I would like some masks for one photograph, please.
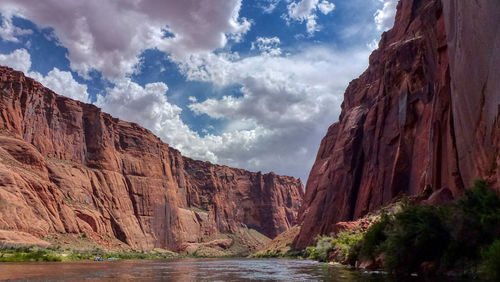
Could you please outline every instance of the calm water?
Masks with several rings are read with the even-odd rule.
[[[0,279],[8,279],[34,281],[41,280],[45,281],[66,280],[80,281],[85,280],[115,280],[119,281],[128,280],[157,281],[298,281],[384,281],[383,277],[372,274],[364,274],[359,272],[347,270],[339,266],[335,266],[304,260],[266,259],[259,260],[249,259],[178,259],[174,260],[130,260],[97,262],[89,261],[82,262],[36,263],[0,263]]]
[[[95,262],[91,261],[47,263],[0,263],[0,279],[5,280],[40,281],[56,281],[60,280],[79,281],[124,281],[128,280],[141,281],[370,281],[390,281],[389,277],[378,274],[347,270],[343,267],[330,265],[306,260],[269,259],[177,259],[173,260],[128,260]],[[418,278],[408,278],[404,281],[418,281]]]

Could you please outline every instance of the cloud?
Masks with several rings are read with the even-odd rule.
[[[267,0],[267,6],[265,5],[261,5],[261,7],[265,13],[269,14],[273,12],[281,0]]]
[[[222,130],[232,137],[226,139],[227,147],[210,147],[210,142],[205,143],[207,150],[213,152],[220,162],[250,169],[276,170],[280,173],[286,173],[306,178],[315,156],[320,141],[329,125],[338,118],[344,90],[350,80],[357,75],[366,67],[369,50],[353,50],[349,52],[342,52],[319,47],[307,49],[294,55],[280,57],[263,55],[234,60],[230,55],[220,55],[209,54],[193,58],[181,67],[188,79],[207,81],[220,85],[241,85],[242,97],[225,96],[219,99],[211,98],[190,104],[189,108],[197,114],[227,121],[228,125]],[[232,147],[231,142],[241,142],[239,134],[250,134],[252,138],[246,144],[246,150],[239,150],[238,146]],[[186,154],[193,154],[187,149]]]
[[[93,68],[101,71],[104,76],[113,79],[119,79],[132,72],[139,61],[138,57],[144,49],[155,48],[167,52],[178,59],[198,52],[207,52],[224,47],[229,39],[238,41],[250,28],[250,22],[244,18],[238,17],[241,6],[241,0],[188,0],[178,1],[132,0],[123,1],[117,0],[104,1],[96,0],[81,1],[77,0],[59,1],[3,0],[0,10],[3,15],[14,15],[26,18],[43,27],[52,27],[61,44],[69,50],[68,56],[72,69],[85,77]],[[4,39],[15,40],[19,33],[12,32],[11,20],[7,18],[4,22]]]
[[[0,54],[0,65],[4,65],[23,72],[28,76],[33,78],[52,90],[58,94],[66,96],[73,99],[88,103],[90,101],[87,89],[87,85],[78,83],[72,76],[71,72],[58,70],[58,68],[54,68],[45,76],[37,72],[30,71],[31,65],[31,55],[24,49],[18,49],[9,54]]]
[[[180,108],[167,102],[165,94],[168,89],[167,85],[161,82],[151,83],[147,84],[143,87],[131,81],[128,77],[117,82],[115,87],[107,89],[105,96],[98,95],[96,105],[100,107],[105,111],[119,117],[124,117],[126,120],[140,123],[143,126],[152,130],[156,130],[158,126],[165,125],[165,122],[175,120],[179,117],[181,110]],[[182,123],[179,119],[176,123],[180,124]]]
[[[321,139],[329,125],[338,118],[344,90],[350,80],[362,71],[367,64],[368,50],[355,50],[347,53],[318,47],[305,50],[296,54],[284,57],[262,54],[251,57],[242,58],[230,53],[209,53],[199,54],[180,64],[182,72],[191,80],[210,82],[220,86],[241,85],[242,97],[225,96],[219,99],[211,98],[199,101],[193,97],[189,99],[189,109],[198,115],[205,115],[210,118],[223,120],[225,125],[219,135],[207,134],[202,137],[183,122],[181,117],[182,109],[168,101],[168,86],[163,83],[153,83],[142,86],[128,79],[122,79],[112,88],[107,89],[105,96],[98,96],[96,105],[115,116],[125,120],[138,123],[151,130],[165,142],[178,149],[185,155],[195,158],[256,171],[274,171],[278,173],[298,176],[305,179],[312,164]],[[278,41],[265,39],[263,41]]]
[[[195,158],[252,170],[273,171],[306,179],[321,140],[330,124],[338,119],[344,90],[350,80],[360,74],[367,64],[369,49],[362,43],[359,48],[346,48],[342,51],[317,46],[305,45],[289,54],[283,55],[280,37],[258,37],[252,44],[255,56],[241,56],[224,48],[229,40],[240,41],[250,28],[250,22],[239,16],[242,0],[215,0],[157,1],[147,0],[75,1],[54,1],[3,0],[9,5],[1,5],[0,11],[6,10],[31,20],[43,27],[52,26],[60,44],[68,48],[71,68],[84,75],[94,67],[113,81],[113,86],[97,97],[96,105],[115,116],[128,121],[136,122],[151,130],[165,142],[178,149],[185,155]],[[161,82],[140,85],[126,76],[140,67],[137,57],[145,48],[155,48],[166,53],[179,67],[188,80],[208,82],[220,86],[240,87],[241,95],[237,97],[226,95],[200,100],[193,96],[188,98],[189,104],[186,111],[191,111],[205,119],[221,119],[222,128],[217,128],[218,135],[203,131],[207,135],[201,136],[181,120],[182,108],[170,102],[168,86]],[[319,29],[317,19],[323,14],[330,14],[336,6],[327,0],[287,0],[286,21],[305,22],[310,36]],[[86,86],[75,81],[70,73],[55,68],[45,76],[38,74],[41,82],[62,94],[81,93],[80,99],[88,98]],[[18,60],[11,57],[4,59],[29,72],[30,67],[29,54],[25,50],[17,52]],[[364,18],[375,29],[371,11]],[[268,5],[277,4],[279,0],[270,0]]]
[[[27,74],[31,67],[31,58],[29,53],[24,49],[18,49],[9,54],[0,54],[0,65],[4,65],[23,72]]]
[[[334,10],[335,6],[334,4],[324,0],[322,2],[318,4],[318,8],[322,13],[326,15],[327,14]]]
[[[76,100],[86,103],[90,103],[89,95],[87,91],[87,85],[78,83],[73,77],[72,73],[67,71],[62,71],[55,67],[45,76],[44,76],[37,72],[30,72],[25,75],[27,75],[42,83],[46,87],[50,88],[52,90],[56,93],[70,98]]]
[[[272,56],[277,56],[281,55],[281,50],[279,46],[280,44],[280,39],[277,37],[257,37],[256,41],[252,42],[251,49],[251,50],[255,50],[258,49],[261,53],[262,54]]]
[[[19,41],[17,37],[24,35],[32,34],[34,32],[31,30],[27,29],[23,29],[15,26],[12,22],[12,16],[10,15],[8,16],[0,15],[1,24],[0,27],[0,36],[3,40],[17,43]]]
[[[377,26],[378,30],[385,31],[393,27],[395,17],[396,9],[399,0],[379,0],[383,5],[382,9],[378,9],[374,15],[374,19]]]
[[[334,10],[335,5],[332,3],[325,0],[320,1],[318,0],[302,0],[299,2],[291,2],[287,7],[288,11],[287,20],[293,20],[301,22],[306,22],[306,26],[307,32],[311,35],[318,31],[320,27],[317,24],[317,15],[316,11],[318,10],[325,15],[329,13]]]
[[[221,151],[232,152],[237,151],[250,151],[256,138],[265,133],[263,130],[241,130],[223,134],[219,136],[211,135],[207,135],[202,138],[197,133],[193,131],[182,121],[180,116],[182,109],[168,102],[166,94],[168,88],[166,84],[162,83],[153,83],[147,84],[143,87],[134,82],[129,79],[122,79],[112,88],[107,89],[107,94],[104,96],[99,95],[96,104],[105,111],[124,120],[138,123],[151,130],[165,142],[184,153],[192,157],[219,163],[231,163],[232,158],[224,159],[217,157]]]
[[[319,142],[329,124],[338,118],[343,92],[348,82],[366,66],[367,51],[359,50],[346,53],[318,47],[306,49],[294,55],[283,56],[270,56],[264,53],[256,56],[243,58],[230,53],[207,53],[199,54],[180,64],[182,72],[191,80],[206,81],[222,86],[241,85],[242,97],[225,96],[219,99],[212,98],[201,101],[191,98],[189,109],[200,115],[206,115],[211,118],[224,120],[226,125],[219,135],[207,134],[202,137],[183,122],[181,117],[182,109],[167,100],[168,86],[161,82],[140,85],[127,78],[116,80],[114,87],[106,89],[106,95],[98,95],[96,105],[120,119],[138,123],[151,130],[165,142],[190,157],[253,170],[272,171],[306,178],[315,156]],[[88,98],[86,86],[76,82],[70,73],[55,68],[45,76],[38,73],[28,71],[31,64],[28,51],[21,49],[7,55],[0,55],[0,62],[21,69],[58,93],[84,101]],[[262,38],[261,44],[276,44],[279,38]]]

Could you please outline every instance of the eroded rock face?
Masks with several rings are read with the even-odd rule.
[[[332,124],[322,142],[306,186],[306,194],[299,215],[302,226],[301,231],[295,242],[296,247],[302,248],[313,244],[315,235],[333,233],[336,222],[354,220],[388,203],[400,194],[413,195],[445,189],[457,198],[477,178],[484,178],[496,188],[500,182],[500,35],[500,2],[495,0],[475,1],[449,0],[401,0],[398,5],[394,28],[383,34],[378,49],[371,54],[369,68],[357,79],[353,80],[346,90],[339,122]]]
[[[19,72],[0,66],[0,228],[25,232],[41,237],[54,233],[84,233],[97,242],[106,243],[107,238],[117,238],[134,248],[147,249],[158,247],[176,250],[186,243],[196,243],[219,233],[234,233],[244,227],[252,228],[272,238],[294,225],[304,191],[300,181],[292,177],[256,173],[186,158],[148,131],[136,124],[122,121],[102,112],[99,108],[60,96]]]

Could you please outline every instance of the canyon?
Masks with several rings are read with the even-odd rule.
[[[394,28],[382,34],[378,48],[370,56],[368,69],[358,78],[352,81],[346,90],[339,121],[331,125],[322,141],[307,182],[304,202],[299,213],[300,232],[294,241],[294,246],[300,249],[313,244],[317,235],[335,233],[336,223],[355,220],[403,196],[419,196],[437,203],[460,197],[475,179],[483,179],[500,193],[500,27],[500,1],[422,0],[403,0],[398,2]]]
[[[0,237],[9,239],[32,237],[36,244],[40,238],[63,236],[81,236],[105,246],[124,247],[140,250],[162,248],[183,252],[192,252],[202,245],[217,248],[229,248],[235,238],[230,236],[236,234],[243,245],[251,249],[287,230],[295,223],[305,189],[300,180],[272,173],[263,174],[195,160],[182,156],[180,152],[164,143],[151,132],[138,125],[114,118],[93,105],[79,102],[59,95],[18,71],[0,66],[0,230]]]
[[[269,249],[303,249],[314,244],[317,236],[348,229],[355,221],[406,196],[417,197],[429,203],[440,204],[460,197],[476,179],[483,179],[500,194],[500,2],[495,0],[475,1],[449,0],[402,0],[398,2],[394,28],[382,34],[378,47],[370,56],[368,69],[347,86],[339,120],[331,125],[321,143],[305,189],[298,178],[252,172],[188,158],[139,125],[114,118],[93,105],[79,102],[59,95],[18,71],[0,66],[0,237],[43,243],[40,239],[56,236],[88,236],[89,240],[107,246],[125,246],[139,250],[159,248],[191,253],[201,248],[228,249],[237,241],[253,252],[272,239]]]

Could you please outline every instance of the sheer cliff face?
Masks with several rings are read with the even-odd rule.
[[[477,178],[484,178],[497,188],[500,181],[500,92],[500,2],[495,0],[475,1],[449,0],[401,0],[398,7],[394,28],[383,34],[378,48],[370,57],[369,67],[359,78],[352,81],[346,91],[339,121],[331,125],[321,143],[317,158],[307,182],[304,203],[299,213],[299,221],[302,225],[301,232],[295,241],[296,248],[312,245],[315,235],[332,233],[336,222],[355,219],[389,202],[400,194],[414,195],[446,188],[456,197]]]
[[[114,118],[92,105],[82,103],[57,95],[37,82],[9,68],[0,67],[0,228],[27,232],[40,237],[53,233],[85,233],[96,242],[105,242],[108,237],[117,238],[135,248],[147,249],[162,247],[177,250],[186,243],[195,242],[219,233],[233,233],[246,226],[257,230],[270,237],[274,237],[294,225],[304,191],[300,180],[271,173],[265,175],[194,160],[184,157],[176,150],[163,143],[149,131],[136,124],[125,122]]]

